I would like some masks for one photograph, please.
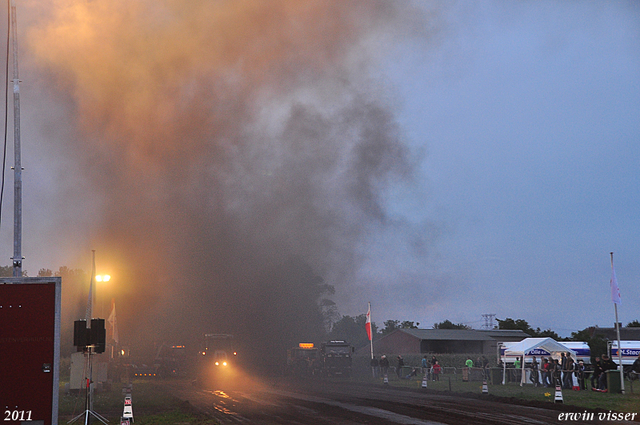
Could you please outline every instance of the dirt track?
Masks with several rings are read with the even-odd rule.
[[[578,420],[558,421],[559,414],[571,412],[584,414],[586,410],[554,403],[530,403],[526,405],[519,401],[479,395],[467,397],[460,395],[437,393],[429,390],[396,388],[380,385],[368,385],[346,382],[319,381],[314,380],[300,381],[281,379],[273,379],[264,383],[250,382],[246,385],[223,388],[199,389],[187,382],[170,382],[165,384],[170,391],[182,400],[186,400],[198,409],[218,419],[222,424],[235,423],[261,424],[458,424],[552,424],[568,422],[575,423],[628,423],[632,422],[598,420],[598,414],[586,421]]]

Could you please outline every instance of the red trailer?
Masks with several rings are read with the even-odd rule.
[[[29,422],[44,425],[58,425],[58,404],[60,349],[61,277],[26,278],[0,278],[0,402],[3,423],[8,425]]]

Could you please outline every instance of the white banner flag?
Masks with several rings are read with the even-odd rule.
[[[618,305],[622,304],[621,303],[621,300],[619,287],[617,281],[615,271],[613,265],[613,261],[612,263],[612,275],[610,283],[611,289],[612,302]]]

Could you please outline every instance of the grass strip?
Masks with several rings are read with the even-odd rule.
[[[219,425],[218,421],[200,413],[189,402],[181,400],[170,394],[154,381],[148,380],[134,380],[132,390],[132,409],[136,425]],[[95,392],[93,398],[93,410],[108,420],[110,425],[114,424],[119,425],[124,408],[124,396],[122,390],[123,384],[114,384],[111,388]],[[63,388],[60,393],[59,404],[59,425],[66,425],[68,421],[84,412],[86,396],[84,392],[67,393]],[[79,425],[84,425],[84,415],[73,423]],[[91,422],[101,424],[97,419],[92,418]]]

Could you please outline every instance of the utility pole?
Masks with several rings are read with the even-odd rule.
[[[13,93],[14,115],[14,222],[14,251],[12,259],[14,277],[22,277],[22,260],[23,260],[21,248],[22,236],[22,177],[21,154],[20,127],[20,99],[18,61],[17,24],[15,0],[11,0],[10,9],[10,20],[12,39],[13,63]]]

